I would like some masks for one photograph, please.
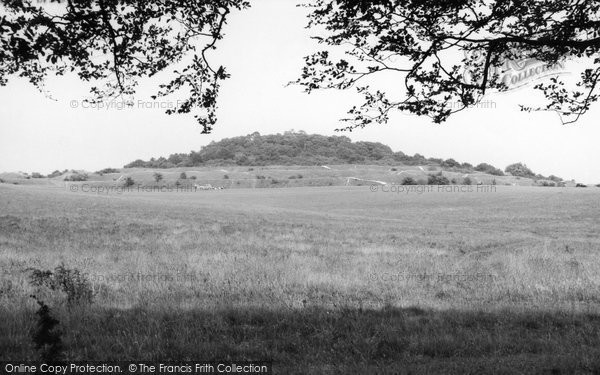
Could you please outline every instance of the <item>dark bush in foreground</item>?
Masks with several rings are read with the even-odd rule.
[[[418,184],[416,180],[411,177],[408,177],[404,178],[401,184],[402,185],[416,185]]]
[[[52,290],[58,290],[66,293],[68,304],[81,303],[91,303],[93,298],[93,292],[91,283],[87,279],[78,269],[67,269],[64,265],[60,265],[52,271],[48,270],[30,269],[32,272],[30,276],[30,285],[37,287],[46,287]]]

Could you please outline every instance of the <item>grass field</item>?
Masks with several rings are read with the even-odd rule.
[[[75,360],[185,360],[274,360],[276,373],[459,373],[600,373],[600,189],[550,188],[499,186],[488,192],[412,191],[399,193],[372,191],[369,186],[272,189],[243,189],[189,192],[132,192],[104,194],[73,192],[61,187],[0,185],[0,360],[22,360],[38,358],[30,336],[36,324],[36,305],[30,294],[42,296],[59,322],[66,359]],[[60,265],[83,272],[93,289],[92,303],[68,303],[65,293],[31,285],[29,268],[51,270]]]

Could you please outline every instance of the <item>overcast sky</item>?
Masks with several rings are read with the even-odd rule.
[[[167,115],[160,108],[97,109],[81,108],[81,99],[86,96],[87,87],[74,78],[51,79],[48,83],[48,89],[56,100],[50,100],[22,79],[13,79],[8,86],[0,88],[0,171],[19,171],[48,173],[56,169],[83,169],[92,171],[107,167],[121,167],[130,161],[196,150],[214,140],[257,132],[263,134],[278,133],[292,129],[328,135],[343,124],[337,122],[360,99],[352,92],[328,91],[306,95],[297,87],[285,87],[286,83],[298,77],[305,56],[315,49],[315,43],[309,39],[310,31],[305,29],[305,9],[295,7],[296,0],[256,0],[250,9],[231,15],[226,30],[226,36],[219,44],[214,59],[226,66],[232,77],[223,84],[219,100],[219,121],[211,135],[202,135],[200,127],[191,116]],[[429,119],[400,114],[394,115],[387,125],[379,125],[345,134],[355,141],[362,140],[381,142],[408,154],[420,153],[428,157],[452,158],[474,164],[487,162],[501,168],[513,162],[524,162],[537,173],[558,175],[564,178],[587,182],[600,182],[600,146],[599,104],[576,124],[563,126],[554,113],[520,113],[518,106],[537,94],[530,88],[525,87],[508,93],[489,95],[485,106],[461,112],[442,125],[434,125]],[[145,82],[134,100],[149,101],[155,82]],[[399,76],[397,82],[390,80],[390,89],[398,88],[403,79]]]

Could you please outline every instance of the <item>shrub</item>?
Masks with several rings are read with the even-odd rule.
[[[463,180],[463,184],[466,185],[470,185],[472,184],[472,180],[468,177],[465,177]]]
[[[228,175],[224,175],[223,178],[224,179],[229,179],[229,176]]]
[[[64,178],[64,181],[87,181],[88,179],[88,175],[84,173],[83,174],[77,173],[73,173],[73,174]]]
[[[493,175],[502,176],[505,174],[499,169],[489,164],[485,163],[479,163],[474,169],[477,171]]]
[[[514,176],[525,177],[535,177],[535,175],[525,164],[521,163],[515,163],[506,167],[505,170],[506,173],[509,173]]]
[[[460,167],[462,165],[455,160],[451,158],[450,159],[444,160],[441,164],[443,167],[452,168]]]
[[[407,177],[402,180],[401,185],[417,185],[417,182],[411,177]]]
[[[52,290],[60,290],[67,294],[67,301],[69,304],[82,303],[91,303],[93,299],[93,292],[91,284],[83,274],[78,269],[69,269],[61,264],[52,271],[48,270],[43,271],[38,269],[28,269],[32,271],[30,277],[30,284],[37,287],[46,287]]]
[[[121,172],[117,169],[113,168],[105,168],[95,173],[102,175],[105,174],[117,173]]]
[[[179,177],[179,178],[183,180],[187,179],[187,176],[185,172],[182,172]]]
[[[397,171],[397,168],[391,168],[391,171]]]
[[[262,175],[256,175],[256,179],[262,180],[260,179],[266,179],[266,177]]]
[[[452,183],[450,184],[456,184],[457,182],[456,178],[452,178],[450,182]]]
[[[190,179],[195,180],[197,179],[197,176],[191,176]]]
[[[134,185],[135,184],[134,180],[130,177],[127,177],[125,180],[125,184],[124,182],[125,187],[129,187]]]
[[[60,170],[55,170],[55,171],[48,175],[47,176],[48,178],[52,178],[57,177],[63,174],[61,173],[63,172],[58,171]]]
[[[31,177],[35,179],[36,178],[42,178],[45,177],[41,174],[37,172],[32,172]]]
[[[448,178],[444,177],[445,176],[434,175],[430,174],[428,177],[428,185],[449,185],[449,181]]]
[[[162,180],[163,180],[163,175],[161,173],[155,172],[153,175],[154,180],[158,183],[159,182]]]

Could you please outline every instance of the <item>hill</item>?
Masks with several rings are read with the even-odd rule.
[[[261,135],[257,132],[244,136],[223,139],[217,142],[213,142],[196,152],[173,154],[168,157],[153,158],[148,161],[138,159],[124,166],[124,168],[143,168],[164,169],[182,167],[221,166],[320,166],[326,164],[345,165],[350,164],[371,165],[435,166],[448,171],[467,173],[479,172],[495,176],[504,176],[504,171],[487,163],[481,163],[476,166],[465,162],[461,163],[453,159],[427,158],[417,153],[411,156],[399,151],[395,152],[388,146],[378,142],[353,142],[346,136],[327,136],[289,131],[282,134],[268,135]],[[562,182],[560,178],[553,176],[546,177],[535,173],[520,162],[506,168],[510,175],[538,180],[547,180],[555,182]]]

